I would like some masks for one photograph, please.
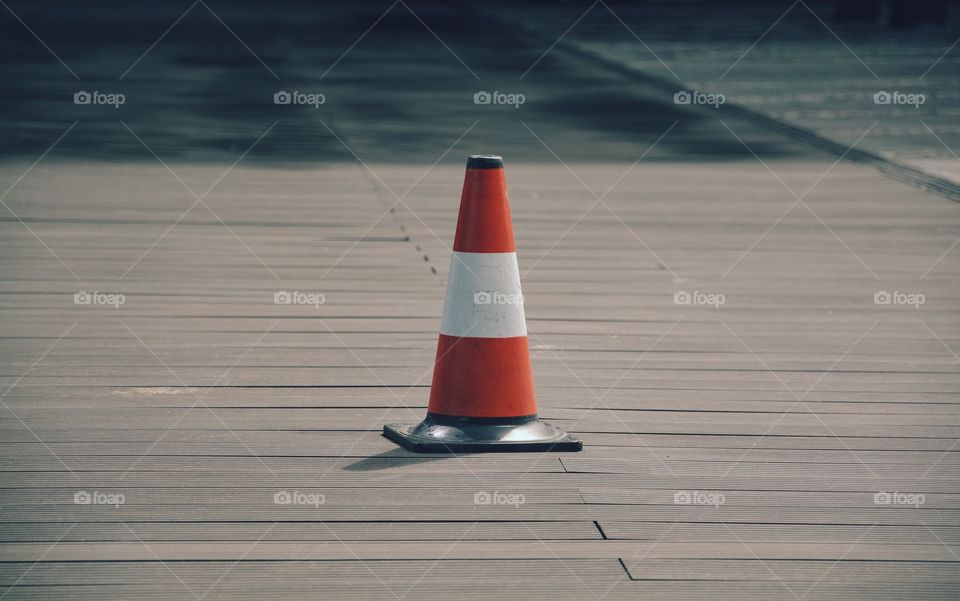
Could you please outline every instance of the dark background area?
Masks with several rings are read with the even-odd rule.
[[[494,146],[520,160],[551,160],[519,122],[550,131],[568,161],[633,160],[639,149],[626,138],[648,139],[679,119],[676,131],[650,159],[748,159],[745,149],[707,114],[672,105],[662,91],[641,81],[631,82],[593,62],[570,57],[561,46],[544,55],[544,51],[590,3],[558,2],[498,3],[362,2],[355,3],[261,2],[128,3],[11,2],[8,10],[0,9],[0,77],[5,85],[0,101],[0,156],[33,160],[76,120],[78,125],[57,146],[50,158],[123,161],[152,159],[131,131],[164,160],[231,162],[276,121],[276,125],[245,161],[291,164],[354,159],[326,128],[336,131],[365,161],[430,162],[474,121],[482,122],[469,135],[477,146]],[[661,43],[694,39],[721,41],[745,50],[789,3],[746,2],[726,3],[681,2],[677,3],[611,3],[607,6],[623,17],[623,28],[599,5],[577,23],[573,35],[632,42],[631,31]],[[818,13],[854,40],[875,40],[899,31],[900,41],[950,35],[958,11],[944,2],[848,2],[815,3]],[[527,99],[522,108],[474,106],[471,95],[483,89],[517,91]],[[800,23],[787,33],[820,45],[828,34],[800,7],[786,20]],[[325,94],[326,102],[318,108],[274,105],[271,98],[279,89]],[[753,131],[757,151],[767,157],[804,155],[809,150]],[[125,94],[123,106],[76,106],[71,99],[78,90]],[[590,151],[577,139],[591,139]]]

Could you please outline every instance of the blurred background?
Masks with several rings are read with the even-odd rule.
[[[492,147],[515,160],[553,161],[520,123],[551,132],[551,146],[562,147],[565,160],[592,161],[623,160],[636,154],[636,139],[659,134],[675,119],[681,122],[649,158],[736,160],[750,155],[713,117],[732,107],[790,126],[839,143],[841,150],[859,140],[858,148],[938,176],[956,178],[956,150],[960,145],[960,24],[956,1],[841,0],[834,2],[487,2],[477,3],[381,2],[319,3],[284,0],[273,2],[92,3],[6,1],[0,18],[4,93],[0,99],[0,153],[7,158],[36,158],[75,120],[77,125],[50,156],[132,162],[152,159],[130,129],[166,161],[232,161],[276,120],[276,128],[251,151],[244,161],[287,164],[354,160],[321,122],[340,134],[365,162],[429,163],[476,120],[465,140],[477,147]],[[675,104],[673,94],[681,90],[723,95],[720,112]],[[274,94],[283,91],[317,95],[322,103],[274,104]],[[123,103],[74,104],[77,92],[122,95]],[[793,152],[780,137],[758,140],[761,157]],[[502,103],[475,104],[474,95],[481,91],[503,94]],[[524,104],[508,102],[511,93]]]

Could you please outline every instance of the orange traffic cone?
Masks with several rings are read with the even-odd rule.
[[[473,155],[468,159],[438,344],[427,418],[416,426],[385,425],[383,435],[408,449],[419,452],[579,451],[583,448],[580,440],[538,419],[514,237],[501,156]]]

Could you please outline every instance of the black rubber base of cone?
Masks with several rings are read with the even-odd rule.
[[[582,442],[577,438],[567,434],[558,428],[534,418],[518,423],[478,423],[467,420],[440,419],[429,415],[424,421],[415,425],[384,425],[383,436],[412,451],[423,453],[540,452],[559,451],[575,452],[582,450]]]

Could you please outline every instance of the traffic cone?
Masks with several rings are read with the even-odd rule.
[[[582,449],[582,441],[538,419],[512,224],[501,156],[473,155],[468,158],[437,350],[427,418],[418,425],[384,425],[383,435],[406,448],[418,452],[459,452],[578,451]]]

